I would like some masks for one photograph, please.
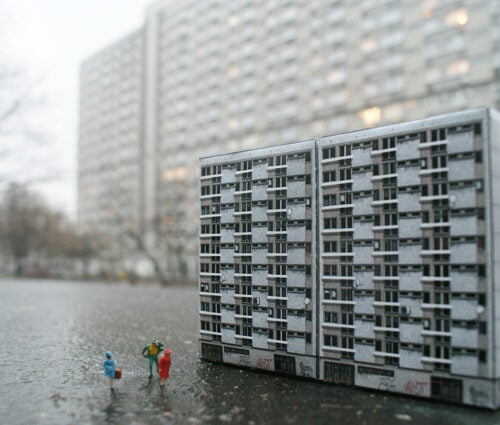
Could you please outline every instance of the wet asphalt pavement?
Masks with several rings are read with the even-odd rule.
[[[125,284],[0,280],[0,423],[4,425],[43,424],[248,424],[393,424],[472,424],[491,425],[500,423],[500,413],[415,399],[244,370],[200,361],[198,351],[198,297],[196,288],[164,288],[153,286],[132,286]],[[160,390],[158,377],[148,380],[147,360],[139,354],[152,337],[157,337],[173,350],[171,376],[164,391]],[[112,350],[124,377],[115,384],[116,391],[111,394],[102,370],[105,350]]]

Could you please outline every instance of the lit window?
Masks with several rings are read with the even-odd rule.
[[[233,130],[238,129],[240,125],[240,121],[238,119],[234,118],[235,119],[230,119],[227,124],[229,128]]]
[[[464,8],[460,8],[452,11],[445,15],[445,24],[449,26],[463,26],[467,24],[468,20],[468,16],[467,12]]]
[[[231,79],[237,78],[236,77],[239,75],[240,71],[239,67],[237,66],[232,66],[228,69],[227,74]]]
[[[238,16],[234,15],[233,15],[228,18],[228,24],[232,27],[237,26],[239,24],[239,20]]]
[[[335,70],[337,71],[333,71],[329,74],[328,79],[331,84],[334,84],[339,83],[345,80],[345,72],[341,70]]]
[[[316,56],[312,59],[311,63],[311,67],[314,68],[318,68],[322,66],[324,62],[324,58],[321,56]]]
[[[462,75],[468,72],[470,66],[469,61],[468,61],[464,59],[460,59],[451,63],[447,66],[447,71],[448,75],[453,76],[457,76]]]
[[[429,19],[432,15],[432,11],[429,9],[425,9],[422,14],[423,18],[425,19]]]
[[[367,38],[362,41],[361,46],[363,52],[368,53],[374,51],[377,47],[377,40],[374,38]]]
[[[381,116],[381,109],[378,107],[371,107],[373,108],[369,108],[362,110],[359,114],[359,116],[363,119],[364,123],[365,126],[370,127],[380,122]]]
[[[187,172],[185,167],[177,167],[175,168],[165,169],[163,172],[163,176],[165,181],[178,181],[185,180]]]

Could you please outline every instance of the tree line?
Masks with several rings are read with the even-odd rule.
[[[2,271],[22,275],[51,276],[65,272],[73,275],[77,273],[84,277],[87,272],[88,263],[98,250],[100,245],[99,236],[95,234],[79,232],[76,225],[70,221],[66,215],[60,211],[51,208],[41,196],[27,187],[16,183],[10,183],[3,191],[0,197],[0,254]]]

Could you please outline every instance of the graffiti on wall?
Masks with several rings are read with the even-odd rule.
[[[469,392],[471,400],[473,404],[481,406],[482,405],[489,405],[489,397],[488,393],[473,386],[472,386],[470,387],[469,388]]]
[[[238,366],[250,367],[251,365],[250,361],[248,357],[249,356],[241,355],[240,354]]]
[[[272,363],[272,359],[270,358],[258,358],[257,361],[257,367],[263,369],[270,369],[271,363]]]
[[[305,377],[312,377],[313,375],[313,370],[311,366],[309,365],[305,365],[304,363],[300,362],[299,365],[300,370],[300,374]]]
[[[415,381],[411,380],[406,382],[403,388],[403,391],[408,394],[419,396],[421,396],[425,395],[425,390],[428,386],[428,382],[422,381]]]
[[[381,377],[379,380],[379,384],[377,388],[380,390],[389,391],[395,391],[395,378],[387,377]]]

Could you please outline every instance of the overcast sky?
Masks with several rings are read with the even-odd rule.
[[[76,209],[76,170],[78,111],[79,69],[82,60],[140,26],[143,21],[145,7],[155,1],[153,0],[0,0],[0,34],[2,41],[2,60],[7,60],[23,72],[27,80],[36,85],[37,93],[43,97],[45,106],[33,120],[43,133],[47,135],[51,142],[44,146],[45,151],[38,156],[37,162],[53,169],[61,170],[60,177],[57,181],[37,186],[55,207],[61,208],[74,216]],[[26,161],[25,152],[19,152],[15,159],[20,164]]]

